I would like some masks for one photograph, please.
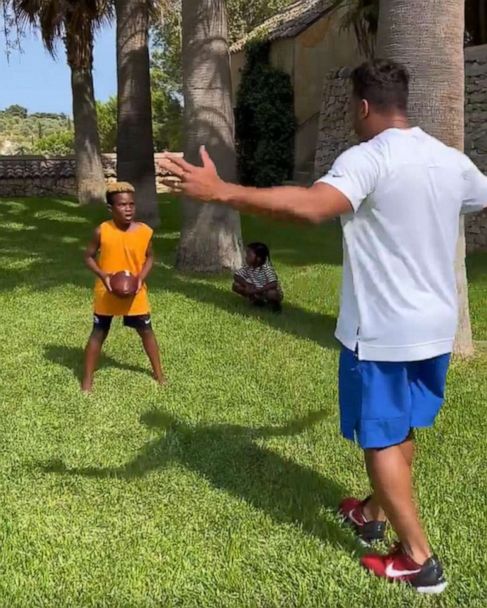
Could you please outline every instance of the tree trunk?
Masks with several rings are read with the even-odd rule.
[[[157,202],[152,124],[150,65],[148,42],[149,17],[147,0],[116,0],[117,36],[118,111],[117,144],[117,178],[121,181],[129,181],[135,188],[135,195],[138,218],[154,228],[160,223]]]
[[[74,143],[76,163],[76,172],[78,196],[78,200],[82,204],[104,201],[106,188],[101,158],[92,72],[91,67],[81,68],[75,65],[70,60],[70,53],[68,48],[68,61],[71,71],[71,80],[73,104],[73,118],[75,138]]]
[[[227,181],[236,181],[236,160],[234,142],[234,120],[232,103],[226,12],[223,0],[183,0],[183,78],[184,100],[184,155],[190,162],[199,163],[198,151],[201,144],[205,144],[216,165],[221,177]],[[186,198],[182,200],[183,224],[176,265],[180,270],[203,272],[217,272],[227,269],[233,270],[242,265],[242,253],[240,219],[239,214],[231,209],[216,205],[202,205]]]
[[[464,57],[463,48],[464,26],[464,0],[380,0],[380,9],[377,56],[402,62],[409,68],[412,78],[409,111],[412,121],[447,144],[463,151],[464,137]],[[467,356],[472,354],[473,346],[468,303],[468,291],[465,262],[465,246],[464,225],[462,220],[457,248],[456,269],[460,318],[454,350],[456,354]]]

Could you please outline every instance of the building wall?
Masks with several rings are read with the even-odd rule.
[[[351,91],[350,77],[351,69],[347,68],[329,71],[325,79],[322,94],[322,103],[319,121],[318,136],[314,166],[314,178],[318,178],[327,172],[338,155],[356,142],[349,114],[349,103]]]
[[[293,82],[294,76],[294,43],[293,39],[276,40],[272,43],[270,51],[270,61],[272,65],[288,74]],[[245,49],[236,53],[231,54],[230,60],[233,104],[235,105],[237,92],[240,85],[242,71],[245,66]]]
[[[300,34],[294,41],[295,61],[295,66],[294,70],[295,110],[298,126],[296,137],[295,156],[295,165],[298,170],[313,162],[316,148],[322,92],[324,80],[329,71],[344,65],[354,65],[360,61],[360,54],[357,47],[354,35],[340,28],[340,15],[336,15],[323,17]]]
[[[272,42],[270,53],[270,61],[272,66],[285,72],[290,76],[292,85],[294,86],[295,78],[295,70],[294,43],[293,39],[283,39]]]
[[[295,38],[283,39],[272,42],[270,55],[271,65],[289,74],[294,88],[295,104],[294,110],[297,121],[297,128],[295,144],[295,166],[298,171],[313,163],[316,148],[323,82],[326,75],[331,69],[336,69],[343,65],[352,65],[360,61],[360,55],[353,34],[340,29],[340,16],[336,14],[331,17],[327,16],[318,20]],[[232,86],[234,103],[241,78],[241,71],[245,64],[245,52],[241,51],[231,55]]]
[[[295,112],[299,124],[303,124],[313,116],[320,113],[323,85],[326,76],[330,71],[345,65],[353,65],[361,60],[353,34],[341,29],[338,15],[323,17],[297,36],[294,42],[295,64]]]
[[[320,117],[318,141],[315,159],[315,177],[322,175],[327,171],[337,156],[356,141],[352,130],[348,108],[350,93],[349,68],[329,72],[324,84],[322,106]],[[465,151],[481,170],[487,174],[487,45],[475,47],[466,50],[466,86],[465,109]],[[466,238],[468,251],[487,250],[487,211],[467,216],[466,221]]]
[[[232,90],[232,98],[234,107],[236,103],[236,97],[238,89],[240,85],[241,79],[241,73],[245,65],[245,49],[236,53],[231,54],[230,59],[231,76]]]

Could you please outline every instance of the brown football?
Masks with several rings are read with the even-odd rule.
[[[114,274],[110,277],[110,284],[114,295],[122,298],[126,298],[134,296],[137,290],[138,282],[136,277],[128,271],[121,271]]]

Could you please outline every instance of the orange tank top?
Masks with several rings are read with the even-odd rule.
[[[100,244],[98,260],[98,265],[104,272],[112,274],[126,269],[136,276],[140,273],[146,260],[146,255],[153,233],[150,227],[142,223],[136,223],[127,231],[119,230],[112,220],[100,224]],[[122,316],[130,316],[146,314],[150,312],[147,290],[145,282],[139,293],[132,298],[119,298],[107,291],[102,281],[97,278],[94,291],[94,312],[101,315]]]

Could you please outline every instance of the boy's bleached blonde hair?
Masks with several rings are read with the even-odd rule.
[[[121,193],[134,193],[135,189],[133,185],[128,182],[118,181],[107,184],[106,195],[108,205],[112,204],[112,199],[113,195]]]
[[[106,192],[111,194],[114,193],[123,193],[128,192],[132,193],[136,191],[133,185],[128,182],[113,182],[108,184]]]

